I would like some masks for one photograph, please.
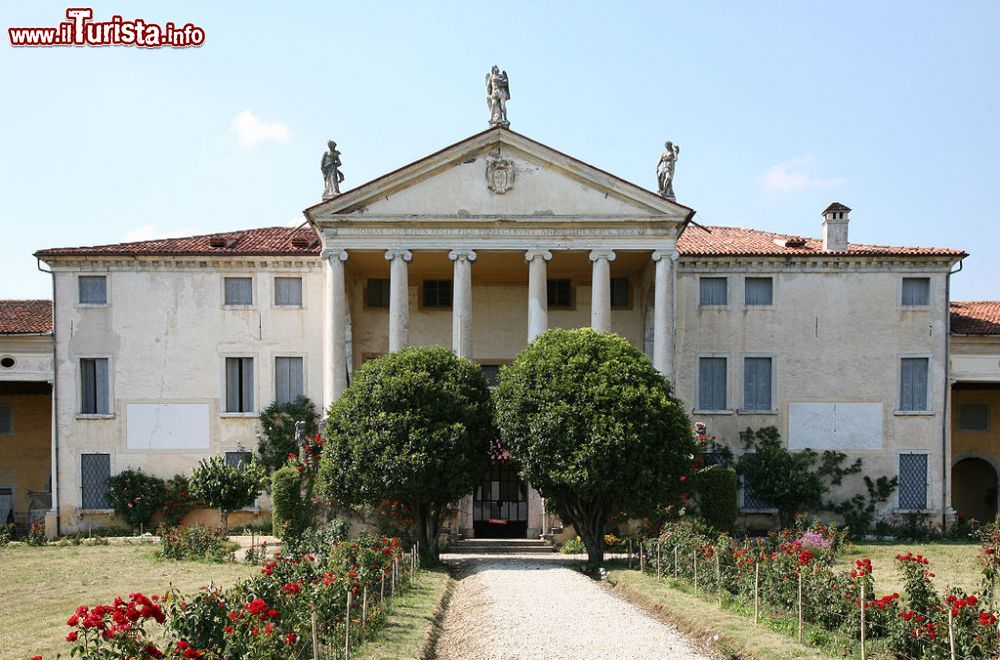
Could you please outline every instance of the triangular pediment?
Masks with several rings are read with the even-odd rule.
[[[306,214],[319,224],[362,218],[366,220],[437,217],[566,219],[570,218],[649,219],[684,221],[694,213],[691,209],[507,129],[493,128],[473,136],[418,161],[307,209]],[[504,171],[497,180],[486,175],[491,162]]]

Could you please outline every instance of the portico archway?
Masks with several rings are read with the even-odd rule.
[[[991,521],[997,516],[998,482],[997,472],[989,462],[981,458],[971,457],[959,460],[952,468],[952,507],[963,517],[974,518],[984,523]]]

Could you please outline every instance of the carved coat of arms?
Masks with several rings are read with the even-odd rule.
[[[498,194],[504,194],[512,188],[514,182],[515,174],[514,165],[512,161],[497,157],[493,157],[488,160],[486,167],[486,177],[488,188],[492,191]]]

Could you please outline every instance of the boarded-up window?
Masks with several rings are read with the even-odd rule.
[[[924,277],[916,278],[902,278],[902,306],[925,306],[929,304],[930,284],[930,278]]]
[[[900,411],[926,411],[928,407],[928,374],[929,358],[901,358]]]
[[[12,433],[12,412],[10,407],[5,405],[0,405],[0,434],[8,434]]]
[[[927,506],[927,492],[928,458],[926,454],[899,454],[899,508],[906,510],[924,510]]]
[[[745,305],[773,305],[773,279],[769,277],[747,277],[745,280]]]
[[[100,305],[107,304],[107,295],[106,276],[80,276],[78,279],[79,291],[79,304],[96,304]]]
[[[244,413],[253,412],[254,408],[253,383],[253,358],[226,358],[226,412]]]
[[[239,467],[251,461],[253,453],[245,451],[227,451],[224,456],[226,465],[230,467]]]
[[[225,280],[225,305],[253,305],[252,278],[246,277],[227,277]]]
[[[377,308],[388,308],[390,304],[390,280],[385,278],[368,278],[366,285],[366,303],[368,307]]]
[[[435,309],[450,309],[452,306],[453,289],[451,280],[424,280],[422,289],[423,297],[423,307]]]
[[[107,358],[85,358],[80,360],[81,390],[81,406],[80,413],[85,414],[110,414],[109,391],[109,374]]]
[[[959,408],[959,429],[965,431],[983,431],[988,430],[990,409],[988,404],[962,404]]]
[[[572,287],[570,279],[547,279],[547,304],[550,309],[569,308],[572,306]]]
[[[743,409],[750,411],[768,411],[773,410],[772,393],[772,357],[746,357],[744,361],[744,371],[743,375],[744,387],[744,402]]]
[[[700,297],[700,305],[726,305],[728,300],[727,291],[727,278],[723,277],[703,277],[699,279]]]
[[[276,277],[274,281],[275,287],[275,305],[302,307],[302,278],[298,277]]]
[[[699,361],[699,395],[698,408],[702,410],[727,410],[727,360],[723,357],[701,357]]]
[[[614,308],[627,308],[630,304],[630,290],[629,279],[625,277],[613,277],[610,281],[611,305]]]
[[[302,357],[275,357],[275,400],[279,403],[291,403],[298,397],[304,395],[304,361]]]
[[[81,454],[81,487],[82,493],[81,508],[86,509],[106,509],[110,507],[106,499],[108,488],[106,481],[110,476],[110,454]]]

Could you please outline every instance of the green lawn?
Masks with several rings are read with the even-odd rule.
[[[91,605],[110,602],[115,596],[137,591],[148,593],[163,593],[173,585],[184,591],[191,591],[210,582],[227,585],[256,571],[256,567],[239,564],[221,564],[163,561],[154,556],[158,545],[130,545],[47,547],[40,548],[23,546],[0,548],[0,659],[23,659],[39,653],[46,659],[68,651],[69,646],[64,639],[68,629],[64,622],[80,604]]]
[[[969,592],[978,591],[980,582],[980,568],[977,562],[978,545],[971,543],[952,543],[930,542],[908,544],[868,543],[851,546],[842,556],[837,565],[846,568],[853,565],[857,559],[866,558],[871,559],[878,595],[902,591],[902,584],[897,573],[894,558],[897,554],[904,554],[911,551],[915,554],[923,554],[930,562],[928,569],[935,574],[934,584],[940,593],[953,586],[960,587]]]

